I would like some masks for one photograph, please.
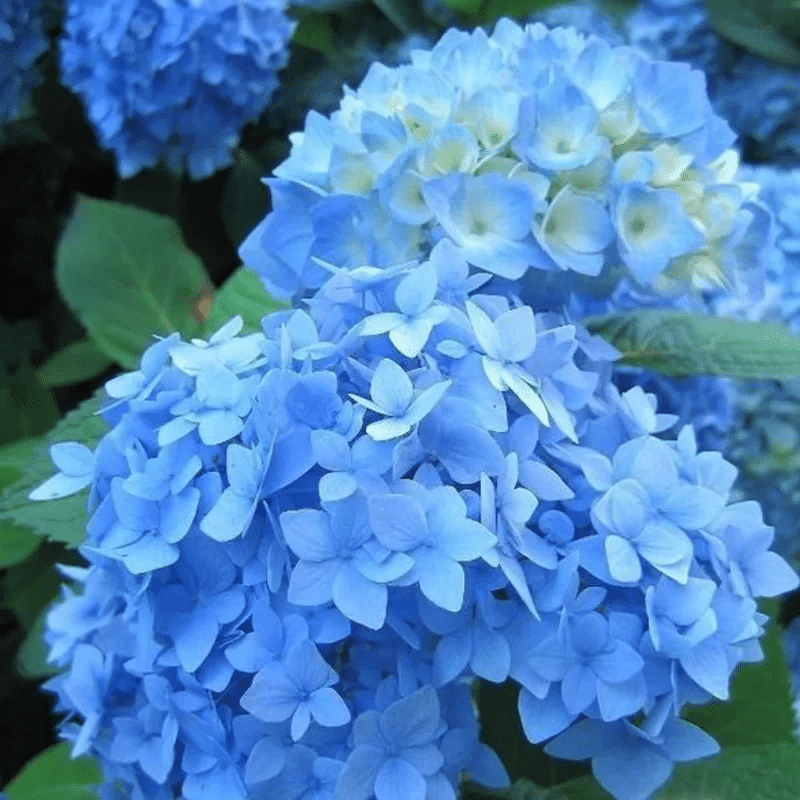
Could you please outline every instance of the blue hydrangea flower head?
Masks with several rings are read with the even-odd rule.
[[[197,180],[230,163],[230,153],[238,142],[242,127],[265,110],[278,84],[277,73],[287,62],[287,43],[295,26],[285,15],[285,0],[175,0],[171,3],[154,0],[69,0],[63,35],[60,42],[60,60],[63,83],[81,97],[101,145],[114,153],[121,176],[127,177],[163,161],[176,170],[185,170]]]
[[[751,197],[737,182],[732,131],[711,111],[702,74],[684,65],[653,61],[631,48],[613,48],[599,38],[536,24],[521,28],[503,19],[492,34],[448,32],[431,50],[412,50],[410,63],[393,69],[375,63],[357,89],[349,90],[330,119],[311,112],[304,131],[292,136],[293,151],[269,182],[275,209],[242,245],[241,255],[277,296],[298,298],[319,288],[334,267],[349,272],[367,265],[378,270],[425,257],[442,241],[449,241],[467,264],[504,280],[539,283],[548,273],[570,272],[615,281],[626,275],[653,294],[675,285],[687,290],[716,283],[758,294],[757,279],[750,284],[746,274],[757,274],[768,239]],[[734,244],[744,237],[755,244],[745,263]],[[732,214],[715,213],[721,195]]]
[[[44,26],[42,0],[6,0],[0,8],[0,72],[3,76],[3,84],[0,90],[0,123],[15,119],[20,115],[29,101],[31,91],[38,82],[39,78],[35,65],[37,58],[48,49]]]

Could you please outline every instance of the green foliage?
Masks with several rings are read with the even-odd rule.
[[[62,387],[99,377],[115,362],[102,352],[91,339],[82,339],[66,346],[49,357],[37,370],[37,377],[42,384],[47,387]]]
[[[3,493],[21,479],[25,471],[27,462],[39,441],[38,436],[46,432],[59,418],[59,412],[51,393],[38,379],[35,372],[26,362],[16,372],[8,378],[0,390],[0,441],[10,443],[0,447],[0,489]],[[33,534],[29,528],[3,516],[0,511],[0,569],[22,562],[36,550],[41,540]]]
[[[233,166],[226,180],[221,193],[218,208],[220,217],[231,242],[238,247],[248,234],[266,215],[269,209],[268,195],[262,179],[265,172],[256,159],[242,148],[238,148],[235,153]],[[323,15],[308,15],[314,17]]]
[[[157,335],[178,331],[187,336],[195,335],[201,326],[194,314],[194,304],[207,288],[209,281],[202,263],[182,242],[178,227],[172,220],[143,210],[113,202],[81,196],[58,248],[56,260],[56,276],[62,296],[87,329],[91,338],[104,353],[127,368],[136,368],[142,353]]]
[[[733,747],[725,750],[716,757],[682,765],[675,770],[673,777],[662,792],[657,795],[657,800],[753,800],[758,797],[767,800],[796,800],[800,783],[800,744],[788,744]]]
[[[2,519],[0,523],[0,570],[16,564],[20,563],[30,556],[39,547],[40,539],[34,535],[29,528],[20,526]]]
[[[101,418],[94,413],[101,405],[100,397],[95,397],[85,402],[68,414],[43,439],[29,440],[26,446],[19,442],[18,456],[21,474],[5,490],[0,497],[0,519],[9,520],[17,525],[28,527],[37,534],[73,547],[78,546],[83,540],[86,521],[86,491],[62,499],[34,503],[28,500],[28,494],[54,473],[54,467],[49,456],[49,447],[56,442],[73,440],[92,445],[105,433],[107,427]]]
[[[774,323],[759,323],[698,315],[679,311],[655,309],[638,309],[633,311],[588,318],[584,322],[590,331],[603,337],[623,353],[619,363],[647,368],[671,376],[686,376],[702,374],[752,379],[756,378],[781,379],[800,376],[800,338],[793,336],[785,326]]]
[[[15,663],[17,671],[21,676],[31,680],[40,680],[48,677],[58,672],[57,668],[47,662],[47,653],[48,649],[44,639],[45,626],[47,609],[45,608],[38,616],[25,637],[16,654]]]
[[[733,3],[728,0],[706,0],[709,19],[721,36],[748,50],[772,61],[796,67],[800,66],[800,47],[797,42],[800,25],[800,9],[793,0],[739,0]]]
[[[0,570],[23,561],[37,549],[41,540],[31,532],[28,528],[16,525],[8,520],[0,520]],[[37,439],[25,439],[0,447],[0,493],[20,478],[24,471],[26,461]]]
[[[62,743],[48,748],[26,764],[21,771],[4,789],[10,800],[95,800],[97,795],[93,787],[102,781],[102,775],[96,763],[89,758],[70,759],[70,744]]]
[[[13,375],[8,376],[0,389],[0,445],[24,438],[37,436],[47,431],[60,417],[59,411],[51,393],[38,379],[34,370],[27,363],[23,363]]]
[[[684,714],[685,718],[707,731],[725,748],[733,746],[778,744],[795,742],[794,731],[796,725],[792,702],[790,680],[778,626],[772,621],[761,641],[765,656],[764,660],[756,664],[743,664],[738,667],[731,682],[731,698],[728,702],[716,701],[700,707],[690,707]],[[778,612],[778,602],[763,603],[762,611],[774,617]]]
[[[310,11],[302,13],[299,17],[299,22],[292,39],[293,45],[300,45],[322,53],[331,58],[335,58],[335,41],[330,16],[327,14]]]
[[[273,299],[266,291],[257,274],[246,266],[242,266],[226,281],[214,297],[209,315],[204,325],[203,336],[210,336],[231,318],[236,315],[241,315],[244,321],[243,333],[252,333],[260,330],[262,317],[271,312],[288,306]]]
[[[473,23],[479,23],[491,26],[496,20],[504,16],[525,20],[528,16],[554,5],[557,5],[560,0],[445,0],[447,5]]]
[[[77,554],[71,554],[60,545],[53,543],[45,543],[29,559],[8,569],[5,573],[0,597],[3,607],[10,609],[16,617],[22,629],[29,631],[33,628],[39,616],[54,599],[62,580],[53,567],[57,563],[85,564]]]
[[[671,779],[663,789],[655,794],[654,800],[796,800],[800,779],[800,745],[785,743],[765,745],[731,747],[714,757],[676,766]],[[611,796],[589,776],[563,784],[550,790],[541,800],[611,800]]]

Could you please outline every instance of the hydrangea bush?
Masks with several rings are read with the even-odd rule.
[[[127,177],[163,161],[174,170],[186,170],[192,178],[204,178],[231,161],[231,151],[238,143],[242,128],[265,110],[278,84],[277,72],[288,62],[287,43],[296,25],[285,15],[286,0],[67,0],[67,13],[59,50],[62,82],[81,97],[101,145],[114,152],[120,176]]]
[[[329,119],[313,112],[269,184],[274,209],[246,240],[240,253],[274,295],[292,300],[294,308],[265,316],[260,331],[244,334],[236,317],[207,340],[164,337],[145,353],[139,370],[108,381],[103,416],[111,429],[94,450],[72,442],[51,449],[59,472],[30,495],[37,501],[90,488],[85,568],[64,568],[72,584],[46,619],[51,661],[64,671],[47,684],[58,698],[74,753],[98,756],[106,778],[102,796],[140,798],[272,797],[313,800],[452,800],[465,777],[492,788],[508,785],[507,770],[484,743],[470,689],[475,679],[519,686],[518,713],[526,737],[555,757],[590,761],[597,780],[619,800],[645,800],[667,780],[674,764],[714,754],[714,738],[680,717],[687,705],[727,698],[736,665],[760,660],[765,617],[755,603],[797,587],[799,578],[770,547],[773,534],[754,501],[730,502],[736,470],[719,452],[699,450],[692,426],[679,427],[638,384],[621,392],[609,379],[617,352],[575,320],[573,303],[623,292],[655,304],[725,286],[757,300],[772,241],[769,214],[737,174],[732,132],[711,110],[701,73],[564,29],[500,21],[492,34],[448,31],[430,51],[413,50],[410,64],[392,70],[377,63]]]
[[[4,77],[0,86],[0,123],[16,119],[30,100],[30,94],[39,79],[34,65],[39,56],[43,54],[48,46],[44,30],[41,0],[5,0],[0,7],[0,73]]]

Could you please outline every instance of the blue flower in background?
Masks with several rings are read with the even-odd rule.
[[[707,74],[709,85],[709,94],[716,111],[729,122],[735,131],[754,145],[754,154],[760,159],[795,164],[800,154],[800,129],[796,123],[800,104],[800,70],[774,63],[760,56],[746,52],[721,38],[710,23],[704,3],[700,0],[643,0],[626,20],[625,25],[630,43],[640,48],[654,58],[687,61]]]
[[[34,62],[49,48],[44,28],[42,0],[5,0],[0,7],[0,73],[3,77],[0,89],[0,123],[13,120],[20,116],[29,102],[31,91],[40,79]]]
[[[201,179],[228,165],[244,124],[255,119],[268,105],[278,83],[277,74],[287,61],[287,44],[295,25],[285,16],[285,0],[178,0],[168,3],[151,0],[68,0],[64,34],[60,42],[60,60],[63,83],[81,97],[101,145],[114,152],[120,174],[125,178],[163,161],[174,170],[186,170],[193,179]]]

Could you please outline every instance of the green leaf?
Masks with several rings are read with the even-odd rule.
[[[23,561],[37,549],[42,541],[29,528],[18,526],[7,520],[0,520],[0,570]],[[0,491],[4,490],[22,476],[26,464],[39,440],[34,438],[25,439],[0,447]]]
[[[241,315],[244,321],[244,333],[261,331],[261,318],[272,311],[287,308],[286,304],[275,300],[267,293],[257,274],[245,265],[237,269],[214,296],[210,313],[205,324],[203,334],[208,337],[235,315]]]
[[[757,664],[743,664],[737,667],[732,680],[729,702],[717,701],[699,707],[687,707],[683,716],[709,733],[723,746],[777,744],[796,741],[794,734],[796,725],[790,681],[778,625],[773,621],[767,628],[761,642],[766,658]],[[777,601],[762,604],[762,611],[774,617],[778,611]]]
[[[454,11],[468,15],[473,15],[478,14],[485,0],[445,0],[445,4]]]
[[[229,238],[234,245],[238,247],[249,233],[267,214],[269,207],[268,195],[262,180],[264,170],[253,156],[243,149],[238,147],[235,154],[233,167],[227,177],[221,193],[218,208],[221,219]]]
[[[89,339],[83,339],[70,344],[55,353],[37,369],[37,376],[43,385],[49,387],[60,387],[67,386],[96,378],[104,373],[114,362]]]
[[[797,8],[790,3],[778,0],[738,0],[734,3],[729,0],[707,0],[708,13],[709,19],[721,36],[750,51],[773,61],[796,67],[800,66],[800,47],[787,33],[787,29],[796,28],[797,22]]]
[[[41,540],[32,532],[30,528],[17,525],[6,520],[0,520],[0,569],[4,569],[15,564],[21,563],[31,555],[39,547]]]
[[[102,782],[102,773],[94,760],[83,757],[72,761],[69,755],[71,747],[67,742],[49,747],[27,763],[16,777],[9,782],[4,790],[10,800],[96,800],[97,795],[94,786]]]
[[[34,626],[39,616],[56,597],[62,581],[54,566],[57,563],[85,564],[77,554],[72,555],[60,545],[52,543],[45,543],[29,559],[8,569],[5,573],[2,585],[2,604],[14,612],[21,627],[26,631],[30,631]]]
[[[127,368],[136,368],[143,351],[152,343],[153,336],[177,331],[187,336],[196,335],[200,324],[193,314],[195,299],[206,290],[209,280],[201,261],[183,245],[176,222],[151,212],[113,202],[80,196],[71,220],[59,244],[56,259],[56,278],[63,297],[87,329],[92,339],[105,354]]]
[[[55,469],[49,456],[49,447],[54,443],[73,440],[81,442],[90,446],[96,443],[108,429],[104,421],[93,413],[103,404],[99,396],[85,402],[69,413],[42,439],[29,442],[30,448],[22,467],[20,476],[0,494],[0,518],[31,529],[35,534],[75,547],[82,543],[85,537],[87,490],[61,499],[38,502],[29,501],[28,494],[55,473]]]
[[[800,783],[800,744],[788,744],[735,747],[727,749],[715,757],[677,766],[670,781],[663,790],[656,795],[657,800],[796,800]]]
[[[61,416],[51,392],[41,384],[31,366],[24,362],[17,371],[9,377],[0,389],[0,445],[25,438],[37,436],[47,431]]]
[[[48,649],[44,639],[44,634],[46,622],[46,608],[38,617],[26,635],[16,654],[16,667],[20,675],[32,680],[39,680],[57,673],[58,669],[54,665],[47,663],[47,655]]]
[[[299,22],[292,39],[293,44],[300,45],[322,53],[332,58],[335,56],[335,43],[331,19],[328,14],[313,12],[306,12],[299,16]]]
[[[685,376],[703,374],[741,378],[782,379],[800,377],[800,340],[783,325],[772,323],[759,323],[698,315],[674,310],[638,309],[630,312],[587,318],[584,323],[590,331],[603,337],[621,351],[622,357],[618,363],[643,367],[672,376]]]
[[[32,437],[18,440],[0,447],[0,491],[4,490],[21,477],[32,454],[39,444],[41,437]]]
[[[472,22],[491,25],[501,17],[507,16],[519,19],[525,19],[534,13],[558,4],[561,0],[445,0],[446,4],[455,11],[463,15]]]
[[[614,800],[596,780],[593,775],[589,774],[552,787],[545,793],[543,800]],[[687,796],[684,800],[691,800]]]

